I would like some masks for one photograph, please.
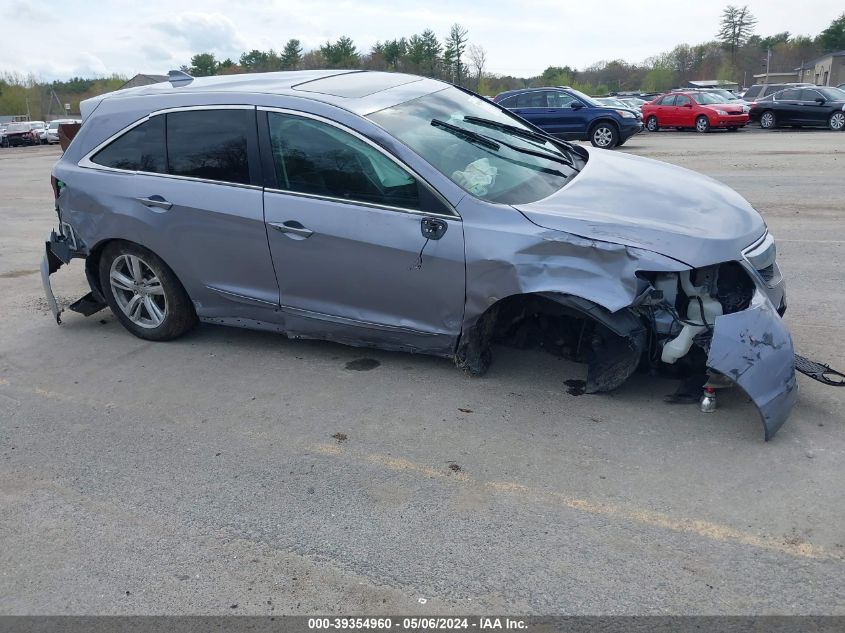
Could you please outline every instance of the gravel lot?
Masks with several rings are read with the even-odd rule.
[[[845,613],[845,392],[800,377],[801,399],[792,417],[768,445],[754,409],[737,393],[722,398],[716,415],[661,402],[675,384],[639,374],[614,395],[568,396],[563,380],[582,378],[585,368],[544,354],[500,349],[488,377],[469,380],[445,360],[288,340],[280,336],[204,325],[179,341],[159,345],[134,338],[107,311],[88,318],[68,312],[58,328],[48,315],[37,271],[45,237],[55,220],[48,178],[58,147],[0,149],[0,509],[0,614],[367,613],[710,614]],[[662,132],[630,139],[624,150],[692,168],[732,185],[761,211],[778,240],[780,263],[789,281],[789,322],[799,352],[840,367],[845,365],[842,312],[845,295],[845,133],[747,130],[736,134]],[[68,303],[87,292],[80,260],[53,276],[56,293]],[[347,363],[364,358],[379,362],[367,372],[347,369]]]

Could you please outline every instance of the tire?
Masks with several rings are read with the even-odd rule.
[[[696,132],[701,133],[706,133],[710,131],[710,126],[709,119],[705,115],[701,115],[696,118],[695,123],[695,128]]]
[[[129,242],[115,241],[107,245],[101,255],[99,263],[99,275],[102,292],[111,310],[126,329],[139,338],[154,341],[164,341],[176,338],[186,333],[196,325],[197,319],[192,302],[175,274],[159,257],[149,250]]]
[[[837,111],[832,113],[828,121],[828,125],[831,130],[837,131],[841,131],[845,130],[845,111]]]
[[[775,115],[772,111],[766,111],[761,114],[760,119],[760,127],[764,129],[774,129],[777,123]]]
[[[646,122],[646,127],[649,132],[655,132],[659,130],[659,125],[657,120],[655,116],[651,114],[648,118]]]
[[[590,138],[591,144],[595,147],[605,149],[611,149],[618,144],[619,134],[614,124],[604,121],[602,121],[592,127],[590,133]]]

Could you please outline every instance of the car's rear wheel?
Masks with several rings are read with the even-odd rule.
[[[761,114],[760,120],[760,124],[761,128],[766,129],[773,129],[776,125],[776,118],[774,113],[770,111],[767,111]]]
[[[599,148],[609,149],[615,147],[618,142],[618,132],[613,124],[605,122],[601,122],[592,128],[590,138],[592,145]]]
[[[658,121],[654,115],[649,116],[646,122],[646,127],[650,132],[654,132],[658,131],[659,127]]]
[[[832,113],[830,117],[828,123],[831,130],[838,131],[842,131],[845,127],[845,112],[840,111]]]
[[[126,242],[112,242],[104,249],[99,262],[99,274],[102,291],[112,311],[128,331],[142,339],[157,341],[169,340],[180,336],[193,328],[197,321],[193,306],[184,288],[169,267],[154,253],[140,246]]]
[[[701,115],[696,118],[695,124],[695,128],[697,132],[702,133],[707,133],[710,129],[710,124],[707,116]]]

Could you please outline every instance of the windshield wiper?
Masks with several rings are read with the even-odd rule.
[[[546,143],[555,140],[546,135],[495,121],[478,117],[465,116],[464,120],[470,123],[499,130],[522,138],[539,141]],[[555,161],[560,162],[578,171],[571,158],[561,155],[557,155],[544,151],[533,150],[508,143],[504,141],[499,141],[500,143],[516,151]]]
[[[431,119],[431,125],[445,130],[450,132],[456,136],[490,149],[497,151],[500,149],[500,144],[485,136],[469,130],[448,123],[437,119]]]
[[[432,119],[431,125],[448,131],[460,137],[488,148],[498,151],[502,145],[518,152],[565,164],[577,172],[579,171],[569,158],[552,154],[546,152],[533,150],[506,142],[501,140],[495,141],[489,137],[458,126],[453,125],[437,119]]]
[[[469,123],[494,129],[514,135],[519,137],[544,143],[554,142],[562,142],[553,137],[544,133],[536,132],[485,118],[470,116],[464,116],[463,120]],[[553,156],[555,155],[544,152],[533,154],[535,155],[553,160],[561,161],[560,157]],[[574,162],[570,158],[564,162],[571,167],[575,168]],[[515,150],[514,146],[504,143]]]

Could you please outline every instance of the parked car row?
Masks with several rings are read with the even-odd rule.
[[[679,129],[693,129],[704,134],[712,129],[725,129],[734,132],[749,122],[749,106],[730,103],[725,98],[709,92],[697,91],[689,92],[672,92],[657,98],[641,107],[646,127],[650,132],[655,132],[662,127],[671,127]]]
[[[59,143],[58,128],[62,123],[80,123],[79,119],[60,119],[46,123],[42,121],[11,122],[0,125],[0,147],[30,146],[34,145]]]

